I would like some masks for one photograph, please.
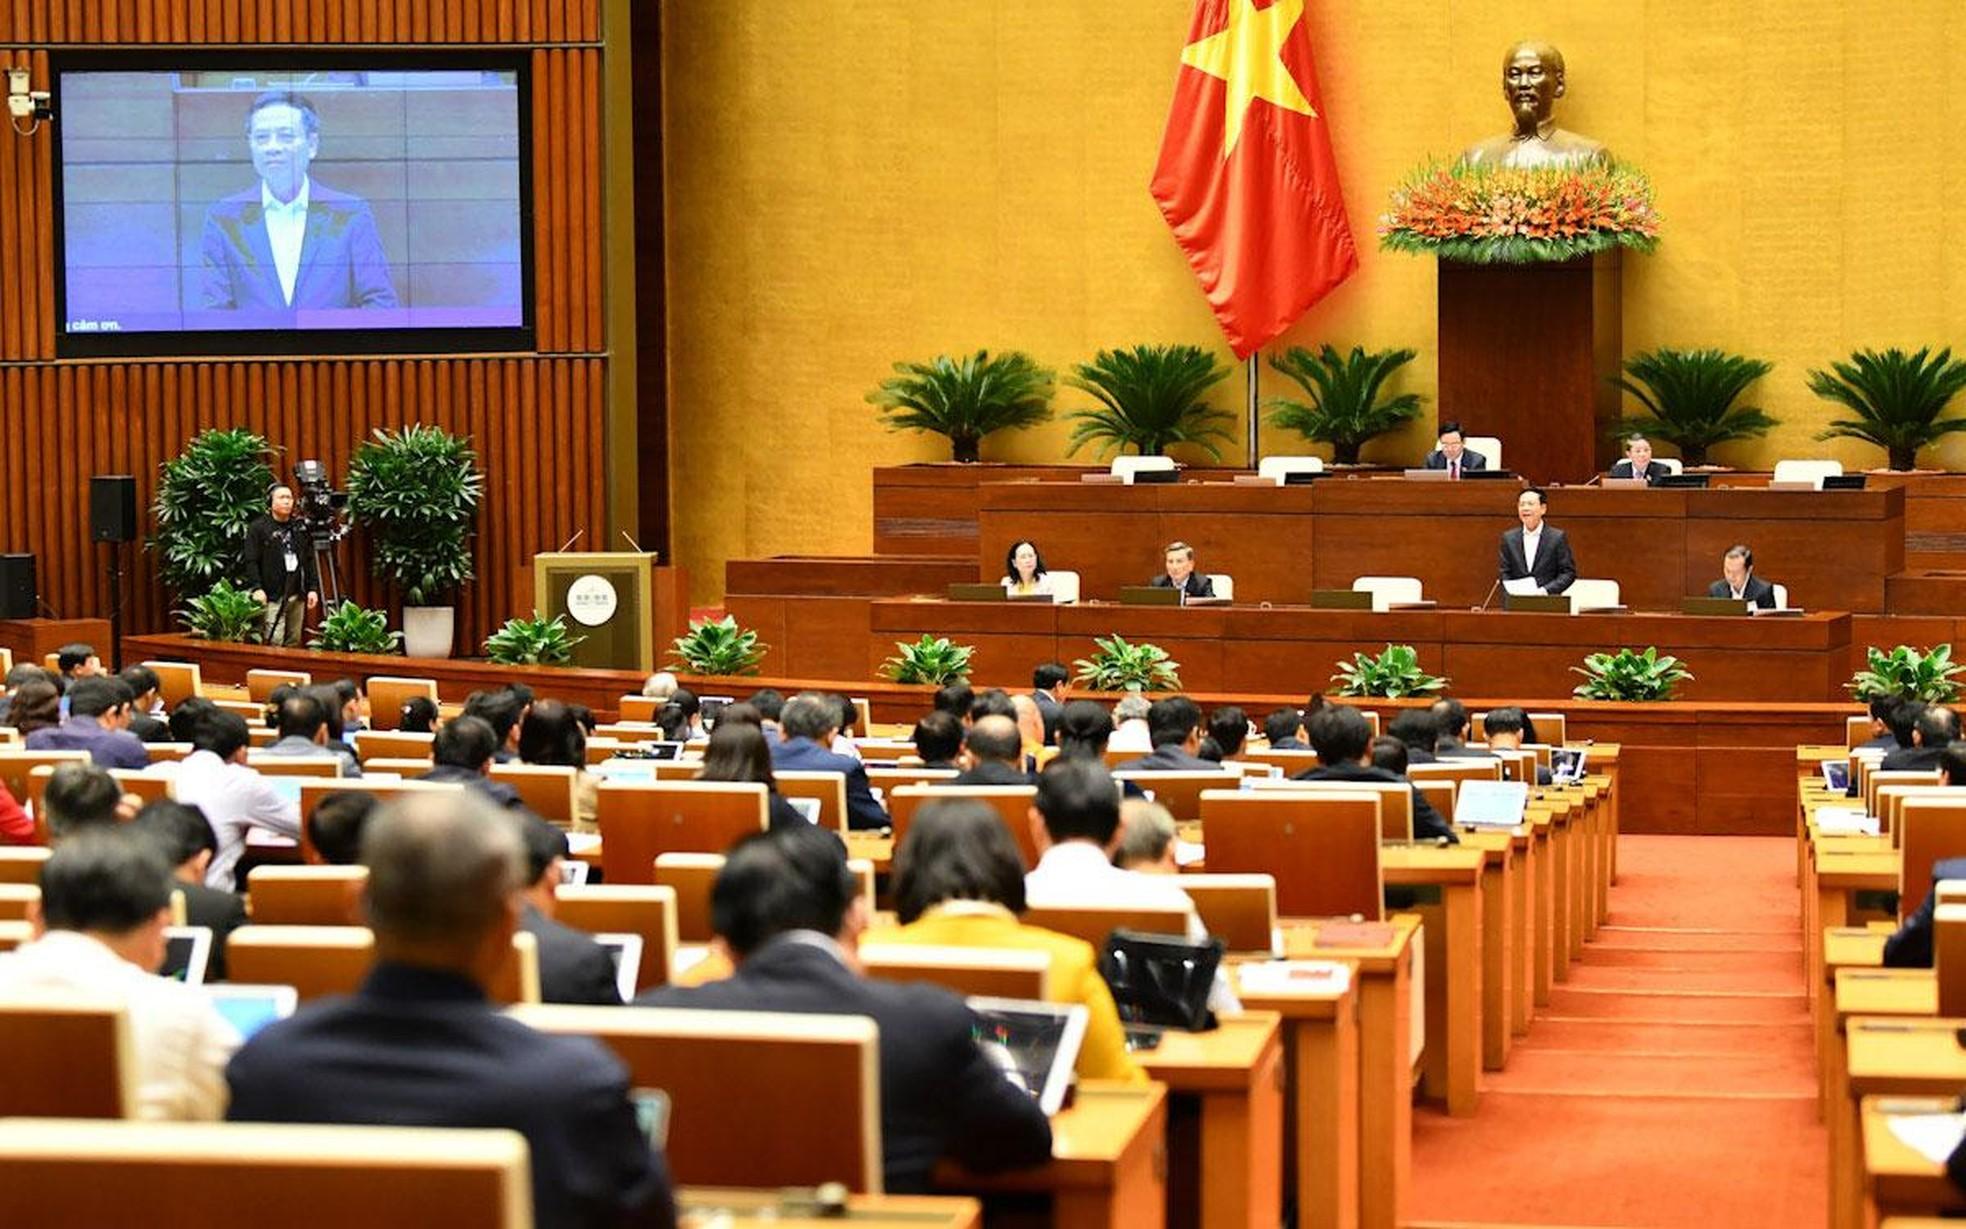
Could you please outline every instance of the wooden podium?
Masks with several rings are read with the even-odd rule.
[[[552,552],[535,555],[532,562],[534,604],[544,617],[562,616],[573,636],[582,638],[573,651],[573,665],[588,668],[653,671],[658,655],[687,628],[687,583],[683,569],[657,566],[655,554],[640,552]]]

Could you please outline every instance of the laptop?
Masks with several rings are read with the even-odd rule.
[[[639,758],[654,761],[663,761],[674,762],[682,759],[685,745],[683,741],[669,740],[649,740],[637,743],[635,749],[639,754]]]
[[[213,937],[211,928],[186,926],[166,928],[166,950],[164,960],[158,971],[159,976],[193,986],[202,986],[206,974]]]
[[[1014,1084],[1034,1097],[1047,1117],[1062,1109],[1085,1033],[1089,1013],[1083,1004],[1066,1005],[978,996],[966,1000],[976,1019],[973,1036],[988,1060]]]
[[[1514,481],[1518,479],[1518,475],[1514,471],[1507,469],[1463,469],[1460,476],[1462,481]]]
[[[809,823],[816,824],[820,823],[822,804],[820,799],[807,797],[789,797],[785,800]]]
[[[706,730],[713,730],[724,708],[735,702],[734,697],[720,696],[699,696],[699,714]]]
[[[1553,784],[1568,784],[1582,779],[1586,774],[1586,751],[1582,749],[1556,748],[1552,752],[1551,776]]]
[[[297,992],[295,986],[229,983],[200,986],[200,990],[243,1040],[248,1040],[268,1024],[292,1015],[297,1005]]]
[[[1525,781],[1462,781],[1456,795],[1453,821],[1455,825],[1476,828],[1514,828],[1522,823],[1528,799],[1529,786]]]
[[[1849,786],[1849,766],[1847,761],[1823,761],[1819,766],[1827,788],[1840,793],[1847,793]]]
[[[1145,586],[1122,586],[1118,592],[1119,602],[1123,605],[1154,606],[1180,606],[1182,602],[1182,591],[1171,587]]]
[[[1180,482],[1180,469],[1146,469],[1133,471],[1133,485],[1156,484],[1174,484]]]
[[[638,980],[643,953],[643,940],[640,935],[631,933],[597,933],[591,936],[598,945],[608,952],[613,965],[618,990],[624,1003],[633,1001],[638,988]]]
[[[1741,599],[1705,597],[1683,597],[1681,604],[1681,613],[1689,615],[1716,616],[1746,616],[1749,612],[1749,603]]]

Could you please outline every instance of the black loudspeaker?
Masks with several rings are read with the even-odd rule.
[[[27,619],[36,617],[38,601],[35,560],[34,554],[0,554],[0,619]]]
[[[92,477],[90,489],[91,537],[94,542],[122,543],[135,540],[137,531],[136,484],[132,475],[98,475]]]

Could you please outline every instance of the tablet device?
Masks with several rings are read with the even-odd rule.
[[[699,716],[706,730],[712,730],[721,716],[722,711],[734,701],[731,697],[717,696],[699,696]]]
[[[1063,1005],[1032,1001],[971,996],[967,1001],[976,1018],[974,1037],[986,1056],[1013,1084],[1031,1094],[1048,1116],[1058,1113],[1069,1087],[1089,1017],[1083,1004]]]
[[[685,744],[681,741],[651,740],[638,743],[639,749],[644,753],[643,758],[661,761],[676,761],[681,759]]]
[[[325,779],[263,774],[259,774],[259,779],[267,785],[284,800],[298,807],[301,799],[301,788],[304,781]]]
[[[164,960],[157,975],[193,986],[203,985],[213,938],[211,928],[186,926],[166,928],[166,951]]]
[[[797,812],[809,823],[816,824],[820,823],[821,809],[821,800],[816,798],[790,797],[786,799]]]
[[[616,756],[591,766],[590,771],[606,781],[633,783],[652,783],[656,779],[653,763],[646,759],[624,758]]]
[[[1481,828],[1513,828],[1521,824],[1528,799],[1528,783],[1519,781],[1495,781],[1477,780],[1462,782],[1457,790],[1453,821],[1456,825]]]
[[[630,933],[597,933],[592,936],[595,942],[608,952],[614,967],[618,990],[624,1003],[632,1001],[638,989],[638,979],[643,950],[643,941],[641,935]]]
[[[1552,751],[1551,775],[1553,783],[1567,783],[1581,780],[1586,774],[1586,752],[1581,749],[1557,748]]]
[[[1823,761],[1820,766],[1821,772],[1828,788],[1836,792],[1847,793],[1849,784],[1849,766],[1847,761]]]
[[[297,1005],[296,987],[281,985],[240,984],[204,985],[199,988],[218,1012],[235,1030],[243,1040],[248,1040],[269,1023],[292,1015]]]

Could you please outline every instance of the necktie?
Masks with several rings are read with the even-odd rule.
[[[1458,459],[1450,462],[1449,470],[1450,476],[1450,480],[1458,480],[1459,476],[1459,466]]]

